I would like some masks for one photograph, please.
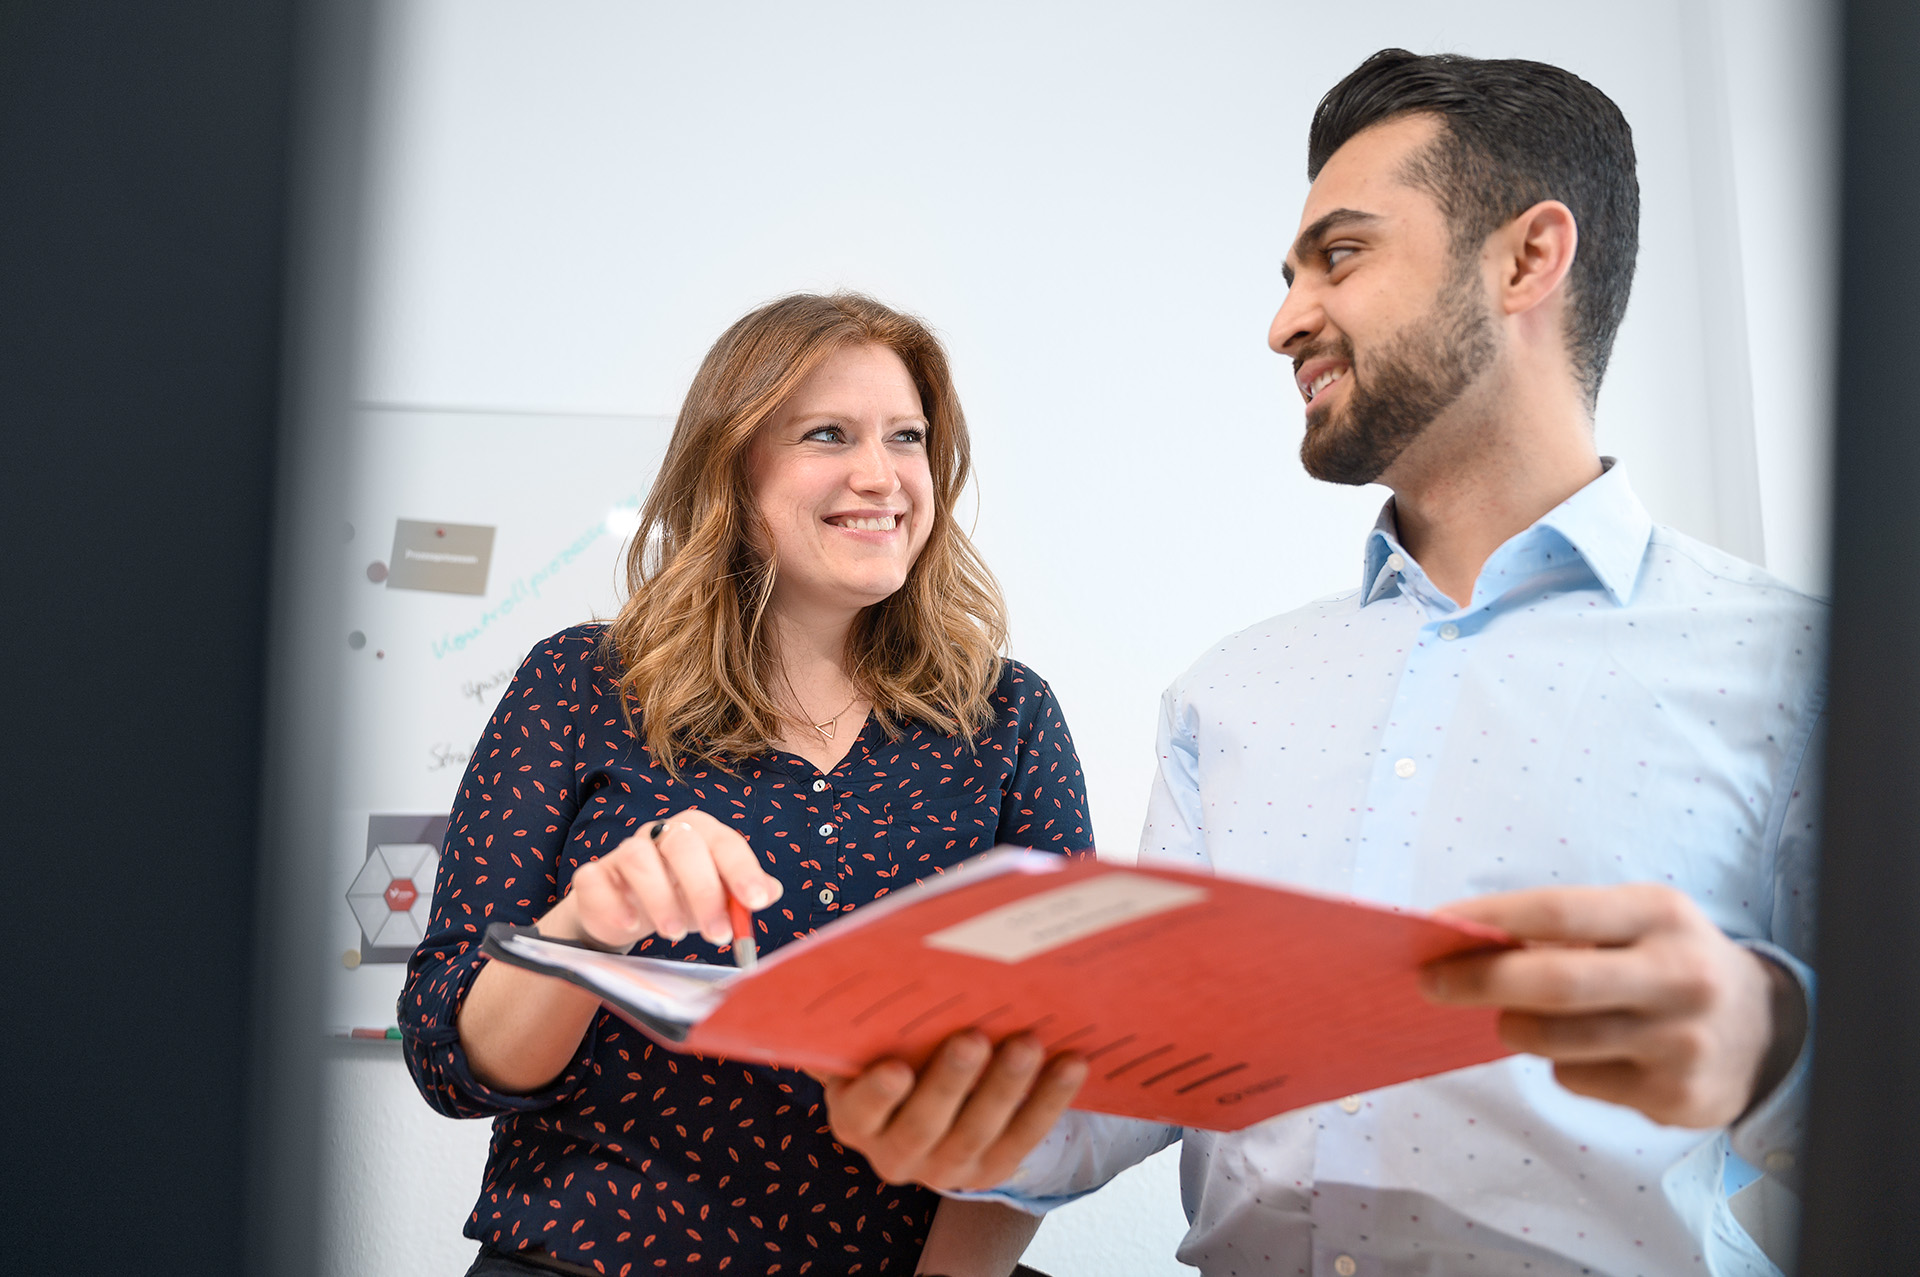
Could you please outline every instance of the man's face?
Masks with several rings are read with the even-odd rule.
[[[1295,363],[1295,381],[1307,403],[1302,465],[1317,479],[1348,484],[1374,483],[1494,362],[1499,346],[1476,257],[1460,262],[1453,253],[1446,220],[1434,196],[1402,179],[1405,162],[1433,140],[1442,126],[1431,116],[1406,116],[1377,125],[1353,137],[1329,159],[1309,192],[1298,237],[1285,262],[1290,291],[1270,329],[1269,345]]]

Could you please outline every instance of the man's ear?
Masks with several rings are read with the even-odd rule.
[[[1494,233],[1492,247],[1497,265],[1499,301],[1504,314],[1517,314],[1537,308],[1559,289],[1574,260],[1578,236],[1575,219],[1566,205],[1556,200],[1544,200],[1532,206]]]

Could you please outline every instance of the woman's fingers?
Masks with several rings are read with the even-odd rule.
[[[678,817],[661,823],[656,834],[650,831],[651,841],[686,906],[690,923],[710,942],[720,945],[729,942],[732,936],[726,905],[726,892],[715,866],[711,831],[696,829],[692,822]]]
[[[689,809],[671,818],[670,824],[683,824],[704,846],[726,892],[752,910],[763,909],[777,900],[783,889],[779,880],[766,872],[746,839],[735,828],[698,809]]]
[[[628,841],[620,850],[629,853],[610,856],[603,861],[631,899],[637,902],[643,915],[642,923],[650,931],[677,942],[695,924],[671,873],[655,847],[643,836]]]
[[[582,865],[574,877],[568,899],[587,940],[607,947],[626,947],[655,932],[674,940],[684,935],[688,926],[684,908],[657,855],[649,847],[639,854],[622,854],[639,837],[622,844],[616,853]]]
[[[611,943],[617,931],[626,944],[653,932],[675,942],[694,929],[713,944],[726,944],[733,938],[728,909],[729,895],[756,910],[779,898],[780,882],[763,871],[744,836],[706,813],[693,809],[647,825],[608,854],[577,872],[573,891],[582,895],[579,910],[593,937]]]
[[[722,826],[719,832],[724,835],[712,847],[714,863],[730,895],[751,910],[763,909],[774,903],[781,895],[782,885],[778,879],[764,871],[758,857],[745,838],[733,830]]]

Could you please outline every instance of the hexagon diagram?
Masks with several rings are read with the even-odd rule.
[[[404,963],[423,937],[428,922],[434,878],[448,818],[444,815],[373,815],[369,817],[366,860],[345,895],[361,931],[360,959],[364,963]]]

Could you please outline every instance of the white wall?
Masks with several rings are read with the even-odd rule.
[[[394,0],[379,42],[354,394],[362,422],[394,408],[529,413],[578,436],[610,416],[671,415],[702,352],[725,325],[758,302],[791,290],[856,287],[926,316],[950,342],[979,467],[977,540],[1007,589],[1017,654],[1056,684],[1081,749],[1102,849],[1130,856],[1145,805],[1157,692],[1214,638],[1298,601],[1354,583],[1359,541],[1383,494],[1313,485],[1295,464],[1300,412],[1284,363],[1263,347],[1303,193],[1304,132],[1314,101],[1341,74],[1383,44],[1556,61],[1615,96],[1637,129],[1644,208],[1640,273],[1599,412],[1602,449],[1622,456],[1656,517],[1774,564],[1798,585],[1824,583],[1825,359],[1831,304],[1827,46],[1815,3],[1624,0],[1601,6],[1357,1],[1337,13],[1303,4],[686,5],[505,0]],[[457,1234],[478,1181],[486,1130],[437,1119],[413,1095],[391,1046],[329,1047],[336,1272],[454,1272],[471,1249]],[[1181,1224],[1171,1162],[1164,1158],[1048,1222],[1032,1255],[1057,1273],[1168,1271]]]

